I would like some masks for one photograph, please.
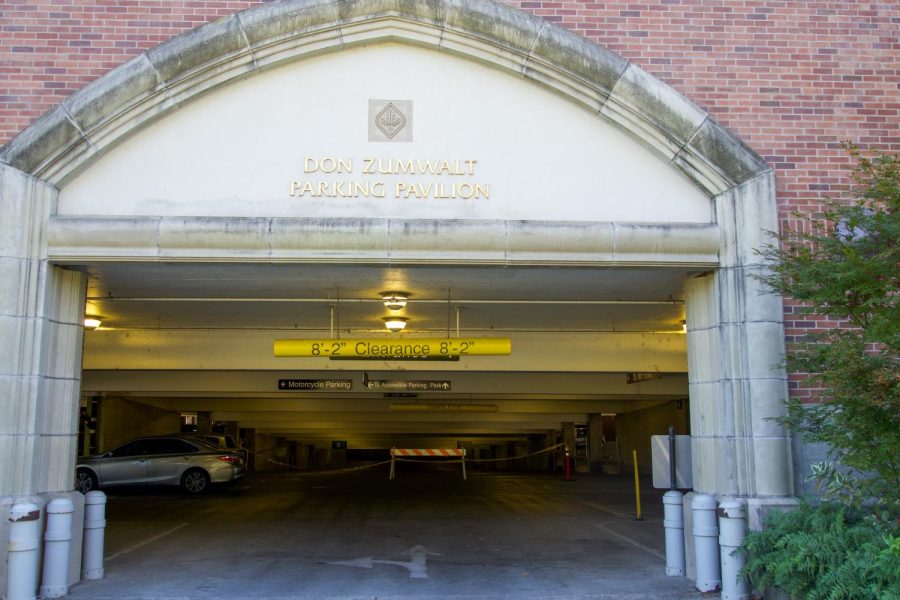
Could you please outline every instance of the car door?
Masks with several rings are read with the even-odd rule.
[[[151,447],[150,440],[134,440],[116,448],[107,453],[98,464],[99,477],[101,485],[123,485],[144,483],[147,476],[149,458]]]
[[[148,483],[161,484],[178,484],[182,474],[193,462],[198,451],[198,447],[182,439],[174,438],[162,438],[154,441],[153,453],[148,466]]]

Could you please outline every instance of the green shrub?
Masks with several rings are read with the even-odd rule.
[[[781,589],[797,600],[900,600],[900,540],[876,521],[840,504],[824,503],[817,506],[803,504],[794,511],[773,513],[767,520],[764,531],[749,533],[743,549],[746,559],[745,573],[755,588],[760,590],[770,586]]]
[[[852,176],[855,183],[842,200],[825,202],[823,213],[808,215],[801,230],[787,229],[759,254],[772,262],[771,275],[760,278],[773,290],[800,301],[800,312],[826,316],[837,326],[804,337],[788,346],[787,366],[794,373],[810,375],[805,384],[821,391],[815,404],[807,404],[797,398],[788,401],[786,416],[777,420],[808,442],[827,444],[831,460],[813,466],[812,476],[828,503],[815,506],[804,505],[794,512],[773,515],[764,531],[750,534],[744,548],[748,561],[745,571],[758,590],[773,585],[797,600],[900,600],[900,363],[900,155],[879,155],[867,159],[853,146],[848,146],[853,162]]]

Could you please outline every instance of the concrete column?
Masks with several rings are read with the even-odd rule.
[[[206,434],[212,433],[211,411],[197,411],[197,432]]]
[[[569,449],[571,453],[574,453],[575,445],[575,428],[574,423],[570,422],[565,422],[561,424],[563,435],[563,441]]]
[[[270,471],[275,470],[275,464],[271,461],[276,460],[275,454],[276,446],[276,442],[274,437],[263,433],[255,432],[252,448],[254,455],[254,469],[257,471]]]
[[[42,508],[51,498],[72,494],[77,443],[82,340],[86,277],[81,273],[51,266],[47,259],[46,226],[58,194],[55,188],[4,164],[0,164],[0,282],[0,411],[0,512],[6,515],[14,502],[26,499]],[[0,588],[5,588],[7,544],[0,544]],[[0,521],[0,541],[8,538],[8,520]],[[74,516],[74,522],[81,523],[81,513]],[[82,505],[72,499],[77,511]]]
[[[331,449],[331,464],[332,468],[345,468],[347,465],[347,449]]]
[[[771,241],[766,232],[778,229],[774,201],[774,181],[771,174],[764,174],[716,198],[716,218],[721,230],[720,268],[709,274],[689,280],[685,287],[688,334],[688,357],[694,485],[697,492],[745,497],[751,505],[755,502],[781,504],[794,493],[790,437],[785,428],[767,419],[783,415],[788,392],[786,374],[781,365],[784,353],[784,335],[780,296],[768,294],[756,277],[767,270],[754,251]]]
[[[508,448],[508,444],[504,442],[495,445],[496,450],[495,457],[498,459],[506,459],[509,457]],[[509,464],[507,460],[498,460],[495,464],[497,470],[504,470],[504,471],[509,469]]]
[[[256,430],[252,428],[247,428],[242,431],[243,437],[240,437],[246,450],[247,466],[248,473],[249,472],[257,471],[259,462],[256,454],[257,445],[256,440]]]
[[[602,415],[598,413],[596,414],[590,414],[588,423],[589,429],[590,472],[595,473],[602,473],[602,463],[601,459],[602,455],[601,449],[603,445]]]
[[[308,444],[304,444],[301,450],[301,458],[299,462],[298,467],[303,470],[311,470],[315,452],[314,445]]]
[[[555,456],[558,452],[554,450],[543,455],[545,458],[544,464],[547,471],[551,473],[556,472]],[[554,430],[544,432],[544,448],[549,448],[556,445],[558,432]]]

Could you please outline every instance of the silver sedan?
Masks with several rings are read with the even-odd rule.
[[[135,439],[102,453],[79,458],[76,468],[75,488],[83,493],[103,487],[123,485],[178,485],[188,493],[197,494],[206,491],[211,483],[229,482],[244,476],[247,472],[241,453],[212,446],[198,439],[192,439],[176,436],[153,436]]]

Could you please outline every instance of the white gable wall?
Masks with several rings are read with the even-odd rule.
[[[326,55],[263,73],[192,102],[119,146],[60,191],[58,215],[95,215],[459,219],[688,223],[712,222],[711,200],[686,177],[618,129],[568,101],[526,81],[450,55],[405,44],[385,44]],[[367,124],[369,99],[412,100],[412,142],[369,142]],[[369,158],[371,171],[386,160],[447,161],[465,175],[389,175],[364,173]],[[332,193],[334,182],[379,184],[384,197],[330,197],[300,192],[307,181],[317,192],[322,181]],[[352,162],[352,173],[303,172],[324,157]],[[451,194],[452,184],[477,184],[490,191],[481,198],[434,198]],[[409,192],[409,185],[434,186],[426,199]],[[397,184],[406,185],[397,198]],[[337,196],[348,194],[342,185]]]

